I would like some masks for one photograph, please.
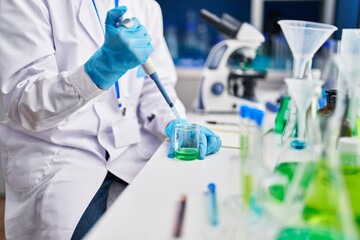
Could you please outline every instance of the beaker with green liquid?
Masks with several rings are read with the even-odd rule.
[[[177,124],[175,127],[175,157],[180,160],[194,160],[199,158],[199,150],[200,126],[195,124]]]

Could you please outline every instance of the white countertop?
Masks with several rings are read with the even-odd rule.
[[[229,219],[224,208],[220,207],[220,225],[214,228],[209,224],[205,193],[209,183],[216,183],[218,202],[221,206],[226,205],[228,199],[239,193],[239,126],[234,125],[240,122],[238,115],[210,114],[202,114],[188,113],[188,121],[206,126],[220,136],[223,142],[223,146],[218,153],[208,156],[204,160],[184,161],[167,158],[169,142],[165,141],[133,181],[118,198],[84,239],[90,240],[107,239],[155,240],[172,239],[178,205],[182,194],[186,194],[188,199],[184,222],[182,239],[200,240],[205,239],[223,239],[217,235]],[[275,114],[266,114],[264,130],[268,129],[273,126]],[[214,121],[232,124],[207,124],[206,121]]]
[[[206,197],[205,193],[210,182],[215,183],[217,187],[218,203],[225,201],[227,197],[235,194],[238,188],[238,150],[226,148],[222,148],[216,155],[207,156],[205,160],[183,161],[166,158],[169,142],[164,142],[149,162],[129,186],[113,204],[86,237],[87,240],[96,239],[152,239],[157,240],[168,239],[172,239],[176,216],[177,207],[182,194],[186,194],[188,199],[184,222],[182,239],[209,239],[205,236],[214,228],[209,224],[206,206]]]

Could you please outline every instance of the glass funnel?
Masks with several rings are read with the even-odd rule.
[[[313,22],[296,20],[281,20],[277,22],[281,27],[282,31],[291,50],[293,57],[294,61],[293,66],[293,75],[292,77],[296,78],[303,79],[307,68],[311,69],[311,61],[314,55],[323,44],[337,28],[331,25]]]

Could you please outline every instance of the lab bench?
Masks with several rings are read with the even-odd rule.
[[[181,195],[186,194],[188,199],[186,212],[183,229],[183,235],[182,239],[208,239],[203,235],[212,229],[208,222],[207,217],[206,201],[205,192],[209,183],[212,182],[216,184],[218,191],[218,198],[219,202],[223,201],[237,189],[235,185],[238,181],[231,177],[237,177],[235,172],[231,173],[234,170],[238,169],[237,161],[238,150],[230,148],[221,148],[217,154],[209,156],[205,160],[187,161],[166,158],[167,154],[169,142],[164,142],[147,164],[134,180],[113,204],[85,238],[86,240],[99,239],[151,239],[157,240],[168,239],[172,239],[175,222],[177,207]]]
[[[169,141],[164,141],[163,143],[145,166],[84,239],[89,240],[96,239],[147,239],[152,240],[173,239],[173,234],[178,204],[182,195],[186,193],[187,199],[186,211],[181,239],[221,239],[216,237],[220,230],[226,223],[226,219],[223,214],[224,208],[220,208],[219,216],[220,222],[218,226],[214,227],[209,224],[205,193],[210,182],[216,184],[218,203],[222,204],[230,197],[236,195],[239,189],[239,144],[238,125],[239,117],[235,115],[209,114],[201,114],[188,113],[189,121],[208,126],[222,138],[223,145],[218,153],[207,156],[205,160],[184,161],[167,158]],[[267,115],[264,127],[268,129],[272,125],[275,113]],[[218,124],[208,124],[209,121],[220,123]]]

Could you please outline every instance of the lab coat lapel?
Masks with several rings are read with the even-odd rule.
[[[80,5],[79,16],[80,21],[90,36],[95,42],[99,47],[103,44],[104,38],[102,30],[94,7],[92,1],[88,0],[82,0]]]

